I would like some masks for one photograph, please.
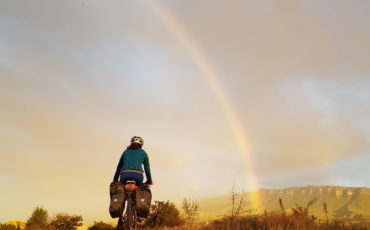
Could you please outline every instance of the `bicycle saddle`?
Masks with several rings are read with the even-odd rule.
[[[135,184],[136,186],[136,181],[132,180],[128,180],[124,183],[127,184]]]

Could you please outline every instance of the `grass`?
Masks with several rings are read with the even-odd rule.
[[[327,223],[319,221],[312,217],[307,217],[290,215],[276,214],[269,214],[267,215],[253,216],[227,217],[215,220],[209,223],[199,223],[191,225],[185,225],[169,228],[170,227],[155,228],[152,230],[370,230],[370,223],[353,223],[349,221],[341,220],[334,220]]]
[[[353,223],[348,221],[342,220],[334,220],[327,223],[320,221],[314,216],[309,216],[305,211],[299,210],[301,211],[295,213],[289,214],[270,214],[250,216],[243,216],[231,218],[232,217],[226,217],[212,222],[202,227],[201,230],[246,230],[250,229],[257,230],[368,230],[370,226],[368,223]]]
[[[370,230],[370,222],[353,222],[347,219],[334,219],[330,220],[326,219],[318,219],[315,215],[310,214],[309,210],[310,202],[305,206],[297,206],[287,213],[284,207],[280,213],[266,213],[257,215],[250,212],[246,215],[234,216],[228,216],[207,222],[202,222],[191,225],[185,225],[169,228],[164,227],[162,228],[155,228],[152,230]],[[283,207],[282,201],[281,206]]]

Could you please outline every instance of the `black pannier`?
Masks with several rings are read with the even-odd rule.
[[[124,208],[124,205],[125,197],[123,185],[119,182],[112,182],[110,185],[110,201],[109,212],[112,218],[120,217]]]
[[[137,190],[136,195],[136,203],[137,215],[140,217],[146,218],[149,214],[150,210],[152,196],[151,191],[148,187],[141,187]]]

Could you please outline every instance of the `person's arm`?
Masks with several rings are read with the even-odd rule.
[[[145,152],[144,163],[143,161],[145,172],[145,173],[147,181],[146,180],[145,184],[151,184],[149,185],[153,184],[153,181],[152,180],[150,167],[149,158],[147,154]]]
[[[122,164],[123,154],[125,153],[123,153],[120,158],[119,162],[117,166],[113,180],[115,182],[117,182],[119,178],[121,168]]]

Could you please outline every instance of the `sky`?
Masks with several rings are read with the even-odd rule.
[[[45,207],[52,215],[61,212],[83,215],[85,222],[108,220],[109,186],[121,154],[132,136],[137,135],[144,137],[144,148],[149,154],[154,184],[152,188],[154,200],[180,200],[184,197],[199,199],[210,196],[227,195],[234,183],[248,190],[259,188],[279,188],[310,185],[332,185],[370,187],[369,175],[370,147],[370,1],[330,0],[326,1],[312,0],[220,1],[216,0],[158,1],[122,1],[76,0],[56,1],[36,0],[26,1],[1,0],[0,5],[0,187],[0,223],[13,219],[26,220],[36,206]]]

